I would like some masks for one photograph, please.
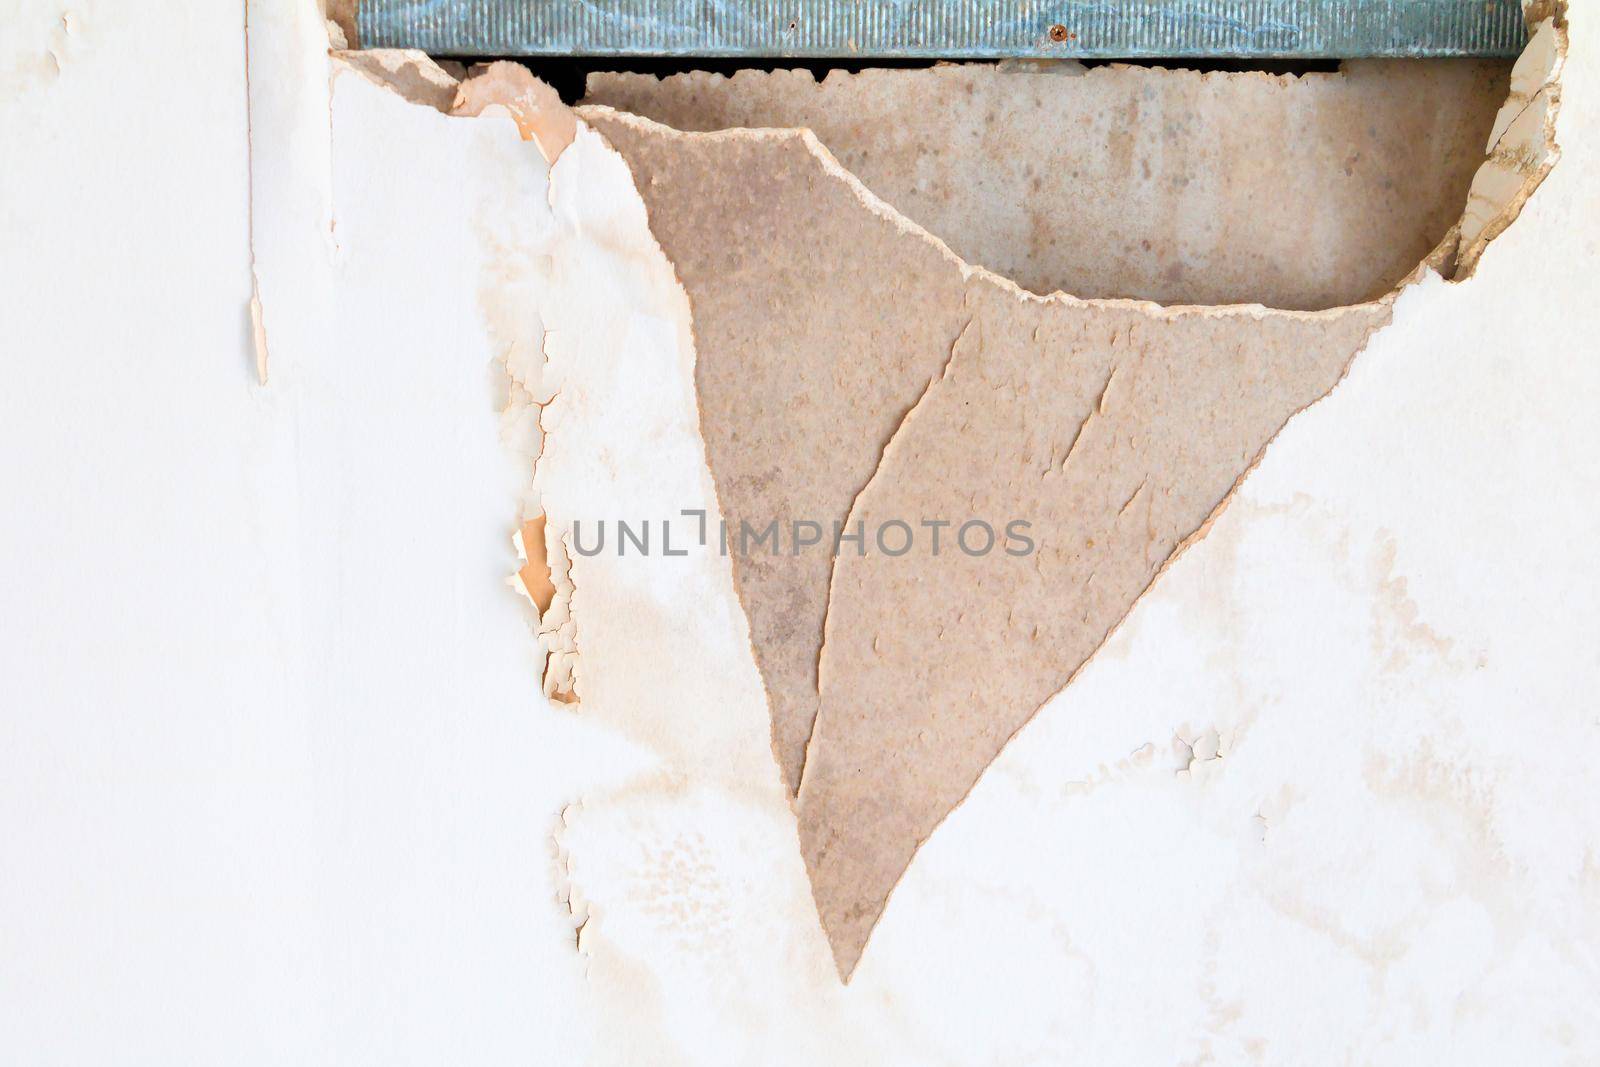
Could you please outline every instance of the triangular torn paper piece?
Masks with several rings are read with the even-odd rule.
[[[907,555],[775,551],[733,552],[735,578],[772,705],[779,762],[799,769],[798,810],[802,845],[820,915],[842,973],[848,973],[911,856],[1015,732],[1084,663],[1180,546],[1197,533],[1290,415],[1327,393],[1389,310],[1386,301],[1312,314],[1248,308],[1167,310],[1130,302],[1031,297],[994,275],[974,270],[870,196],[807,132],[683,134],[642,119],[590,110],[586,115],[628,159],[661,245],[676,268],[693,310],[698,398],[709,463],[729,531],[813,522],[874,538],[885,523],[948,523],[938,555],[925,535]],[[981,520],[998,535],[1019,519],[1037,540],[1034,552],[1011,555],[972,530],[966,548],[955,541],[965,523]]]

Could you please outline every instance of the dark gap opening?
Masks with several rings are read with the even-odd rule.
[[[875,68],[904,69],[926,68],[945,62],[990,64],[995,60],[952,60],[875,58],[861,60],[784,58],[780,57],[738,58],[612,56],[548,57],[523,55],[474,57],[460,61],[469,67],[504,59],[523,64],[557,91],[564,103],[575,104],[584,96],[586,74],[599,71],[653,74],[658,77],[704,70],[729,76],[741,70],[767,71],[797,69],[808,69],[819,81],[832,71],[841,70],[853,73]],[[1113,63],[1204,72],[1235,72],[1256,71],[1276,75],[1297,75],[1338,72],[1340,61],[1336,59],[1222,59],[1203,57],[1104,59],[1080,60],[1085,67],[1098,67]]]

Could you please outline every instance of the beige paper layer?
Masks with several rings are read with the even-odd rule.
[[[987,272],[975,272],[869,195],[804,131],[686,135],[642,119],[591,108],[583,113],[629,161],[656,235],[690,297],[701,430],[729,529],[805,520],[873,531],[883,521],[1030,522],[1039,550],[1026,556],[971,555],[923,542],[908,556],[776,552],[734,556],[734,575],[770,700],[777,757],[798,797],[800,836],[820,915],[842,974],[848,974],[910,857],[1015,732],[1090,656],[1179,547],[1200,530],[1287,418],[1331,389],[1371,331],[1388,319],[1387,301],[1316,314],[1250,308],[1166,310],[1131,302],[1033,298]]]
[[[1030,291],[1199,304],[1257,303],[1280,308],[1321,309],[1373,298],[1393,287],[1440,241],[1458,218],[1508,83],[1504,62],[1452,61],[1351,61],[1340,73],[1282,77],[1111,66],[1086,70],[1077,63],[1010,66],[966,65],[832,74],[818,85],[807,71],[676,75],[592,74],[586,101],[646,116],[678,129],[701,131],[737,127],[807,127],[867,188],[943,240],[963,259],[1011,278]]]

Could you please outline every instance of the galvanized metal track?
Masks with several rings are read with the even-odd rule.
[[[1306,58],[1390,56],[1510,56],[1520,52],[1527,36],[1518,0],[1134,0],[1126,2],[1071,0],[649,0],[360,0],[356,21],[364,47],[407,47],[447,56],[600,56],[858,58],[1135,58],[1139,57]]]

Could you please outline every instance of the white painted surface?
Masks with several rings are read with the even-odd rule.
[[[1212,533],[1173,567],[1076,684],[1040,714],[929,843],[899,888],[850,988],[838,986],[811,909],[725,564],[580,560],[575,572],[586,703],[576,714],[542,702],[528,617],[503,583],[526,470],[501,438],[503,328],[544,328],[564,400],[547,409],[551,509],[679,507],[709,486],[695,446],[682,322],[615,158],[582,136],[553,178],[505,119],[449,120],[341,74],[332,108],[304,14],[288,2],[254,8],[257,241],[272,360],[270,386],[256,386],[247,324],[249,175],[241,12],[208,5],[61,4],[13,0],[0,56],[5,386],[0,396],[0,630],[0,1060],[10,1063],[1417,1063],[1589,1062],[1600,1056],[1600,617],[1593,547],[1600,539],[1595,173],[1599,98],[1580,4],[1561,120],[1564,160],[1468,284],[1417,286],[1336,393],[1290,425]]]

